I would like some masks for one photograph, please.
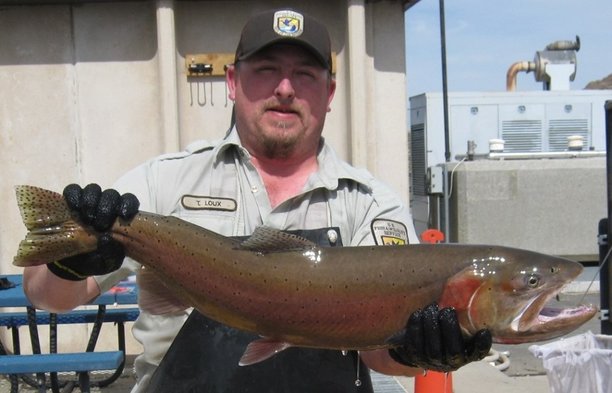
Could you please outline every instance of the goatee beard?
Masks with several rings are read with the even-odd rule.
[[[300,139],[299,135],[291,135],[281,134],[274,137],[263,135],[262,141],[263,143],[265,156],[270,159],[284,159],[290,157],[298,145]],[[277,129],[283,130],[289,128],[286,122],[279,122],[275,125]]]

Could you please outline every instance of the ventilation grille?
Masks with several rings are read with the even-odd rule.
[[[426,154],[424,124],[416,124],[411,127],[411,156],[412,190],[415,195],[422,196],[426,196],[426,186],[425,182],[426,172]]]
[[[505,142],[504,151],[509,152],[538,152],[542,151],[542,122],[539,120],[511,120],[502,122],[502,138]]]
[[[550,151],[563,151],[567,150],[567,137],[575,135],[583,136],[584,146],[590,146],[589,136],[588,119],[561,119],[559,120],[550,120],[549,125],[549,137],[548,142]]]

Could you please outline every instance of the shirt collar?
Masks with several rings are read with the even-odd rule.
[[[248,154],[248,152],[242,147],[238,133],[235,126],[228,131],[223,139],[217,143],[213,150],[213,155],[215,158],[215,165],[220,162],[224,161],[225,155],[230,147],[235,147],[240,154]]]
[[[323,138],[321,148],[318,154],[319,170],[314,174],[310,178],[307,185],[314,189],[318,186],[322,186],[330,190],[336,190],[341,180],[349,180],[360,184],[371,190],[372,177],[369,172],[363,169],[354,168],[344,161],[339,158],[333,148],[326,143]]]
[[[360,184],[366,187],[368,191],[372,189],[372,183],[373,177],[367,170],[355,168],[339,158],[333,148],[326,143],[323,137],[317,157],[319,168],[317,172],[311,175],[306,185],[306,191],[322,187],[332,190],[336,190],[341,180],[349,180]],[[248,159],[250,155],[242,145],[237,131],[235,126],[230,129],[222,140],[214,147],[213,152],[215,159],[215,164],[225,161],[228,153],[235,149],[238,154]]]

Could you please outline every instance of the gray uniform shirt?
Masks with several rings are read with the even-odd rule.
[[[212,144],[202,141],[191,144],[184,152],[160,156],[147,162],[124,175],[114,186],[121,192],[132,192],[139,198],[141,210],[175,216],[226,236],[242,236],[251,234],[257,226],[264,225],[283,230],[312,229],[338,226],[344,246],[349,246],[409,242],[417,242],[409,211],[396,194],[366,171],[352,167],[340,159],[328,145],[322,142],[318,155],[319,170],[309,177],[301,193],[272,209],[263,183],[247,152],[241,145],[237,131],[233,128],[221,141]],[[132,392],[144,392],[151,377],[191,310],[154,316],[143,311],[132,329],[134,336],[143,346],[144,352],[134,361],[138,382]],[[102,291],[108,290],[120,280],[139,270],[140,264],[127,258],[122,267],[109,275],[95,277]]]

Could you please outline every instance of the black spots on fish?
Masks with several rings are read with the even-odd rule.
[[[175,246],[178,248],[183,250],[184,251],[188,251],[188,248],[186,244],[184,243],[178,242],[180,241],[175,241]]]
[[[242,276],[246,275],[246,276],[251,278],[252,276],[253,278],[253,272],[249,271],[244,272],[244,271],[240,270],[242,271],[239,271],[239,275]]]

